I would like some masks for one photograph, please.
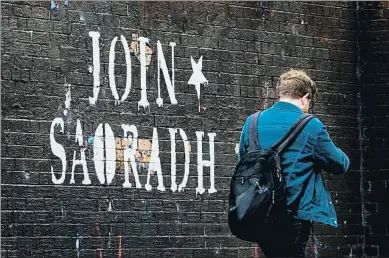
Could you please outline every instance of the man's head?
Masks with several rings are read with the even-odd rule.
[[[304,71],[292,69],[282,74],[279,79],[276,87],[277,89],[279,100],[282,101],[290,102],[300,107],[306,114],[313,103],[312,101],[317,91],[316,85],[313,81]]]

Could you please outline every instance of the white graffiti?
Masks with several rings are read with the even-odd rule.
[[[84,179],[81,183],[87,185],[91,184],[91,179],[90,181],[89,177],[86,160],[85,156],[85,152],[86,148],[84,147],[85,148],[81,148],[81,155],[80,153],[81,158],[80,160],[76,160],[76,151],[74,151],[73,158],[73,162],[71,176],[70,184],[75,184],[74,174],[75,168],[78,165],[82,165],[84,177]],[[77,119],[76,136],[75,142],[78,142],[80,148],[83,144],[83,138],[81,124],[79,119]]]
[[[172,192],[175,192],[177,190],[176,175],[176,148],[175,135],[177,131],[177,129],[173,128],[169,128],[170,137],[171,143],[171,188]]]
[[[161,160],[161,154],[169,150],[161,150],[158,137],[158,128],[154,127],[151,137],[139,138],[138,131],[136,125],[121,124],[123,135],[115,137],[114,131],[108,123],[99,123],[95,130],[94,136],[88,136],[88,140],[84,144],[82,122],[77,118],[75,137],[77,150],[73,150],[73,155],[71,168],[70,181],[72,185],[77,183],[76,166],[82,168],[83,176],[82,185],[91,185],[94,178],[101,184],[109,185],[113,184],[117,169],[124,171],[124,180],[121,184],[123,188],[135,188],[139,189],[143,187],[148,191],[153,190],[152,180],[155,175],[157,184],[156,189],[162,192],[167,190],[164,184],[164,173]],[[190,160],[191,144],[184,130],[180,128],[168,128],[170,136],[170,190],[174,192],[181,192],[187,187],[190,171]],[[115,101],[115,107],[128,99],[132,85],[132,66],[131,53],[134,42],[134,38],[130,48],[125,37],[121,34],[120,38],[124,51],[126,66],[126,83],[123,95],[119,97],[115,75],[115,50],[118,36],[114,37],[110,44],[108,67],[109,86]],[[204,182],[204,167],[209,168],[209,179],[210,183],[208,193],[217,193],[215,186],[215,133],[207,133],[209,145],[209,160],[203,160],[203,145],[204,131],[196,131],[197,153],[197,180],[196,195],[205,193]],[[175,42],[170,42],[171,52],[171,74],[168,68],[161,42],[157,40],[157,80],[158,94],[156,101],[157,107],[162,107],[164,102],[161,92],[161,70],[171,104],[175,105],[178,103],[175,93],[175,75],[174,56]],[[52,182],[57,185],[65,182],[67,168],[66,151],[63,145],[56,141],[55,135],[64,133],[64,122],[62,118],[57,117],[52,122],[50,130],[50,144],[53,155],[60,159],[62,165],[59,176],[51,165]],[[138,103],[138,111],[141,107],[150,109],[150,104],[147,97],[147,83],[146,79],[147,65],[146,54],[152,52],[148,37],[135,38],[139,43],[140,77],[140,99]],[[92,38],[93,58],[92,56],[93,65],[89,66],[89,71],[93,77],[93,96],[89,98],[89,105],[95,106],[99,97],[100,85],[100,51],[99,44],[100,32],[92,31],[88,34]],[[187,83],[195,86],[200,109],[200,87],[202,83],[209,83],[202,71],[203,55],[196,63],[191,55],[191,64],[193,73]],[[176,150],[177,144],[183,144],[185,157],[183,171],[177,171],[177,155]],[[72,99],[71,100],[70,84],[64,84],[69,88],[65,95],[65,107],[63,113],[66,117],[69,113]],[[93,159],[89,160],[85,157],[89,144],[93,144]],[[88,162],[93,162],[96,176],[91,178],[88,169]],[[147,178],[145,184],[141,183],[140,173],[147,173]],[[177,182],[177,173],[183,175],[182,182]],[[178,131],[181,139],[176,138]],[[71,133],[67,131],[69,138]]]
[[[159,146],[157,128],[153,128],[152,144],[151,157],[151,158],[148,171],[147,182],[145,186],[146,191],[150,191],[152,188],[150,184],[150,180],[151,176],[152,173],[157,172],[158,181],[158,185],[157,189],[161,191],[165,191],[165,188],[163,184],[163,180],[162,173],[161,164],[159,156]]]
[[[131,66],[131,58],[128,44],[126,39],[122,34],[121,36],[121,40],[124,50],[125,54],[126,66],[126,84],[125,91],[123,95],[119,101],[119,96],[116,87],[114,70],[115,62],[115,48],[117,40],[117,37],[114,38],[111,43],[109,55],[109,64],[108,68],[109,78],[109,82],[112,93],[115,99],[115,105],[118,105],[125,100],[128,96],[130,92],[131,88],[132,73]]]
[[[94,141],[94,146],[93,150],[94,156],[93,158],[95,167],[96,174],[99,181],[103,184],[105,183],[104,168],[104,149],[99,146],[103,146],[104,137],[103,126],[102,124],[99,124],[95,132]]]
[[[93,57],[93,98],[89,97],[90,106],[91,105],[95,105],[97,100],[100,89],[100,54],[99,41],[100,33],[98,32],[93,31],[89,32],[89,37],[92,37]]]
[[[149,103],[147,99],[146,77],[146,43],[150,42],[149,41],[148,38],[140,37],[139,36],[140,46],[140,56],[141,76],[141,98],[139,102],[138,103],[138,111],[141,105],[144,108],[149,107]]]
[[[198,149],[197,153],[198,178],[198,186],[196,189],[196,193],[202,194],[206,191],[205,190],[203,186],[203,167],[206,166],[210,168],[210,181],[211,185],[209,190],[207,191],[210,193],[214,193],[216,192],[214,179],[214,166],[215,162],[214,157],[214,139],[216,135],[215,133],[208,133],[209,141],[209,146],[210,160],[203,160],[202,143],[202,139],[204,135],[204,132],[196,132],[197,140],[197,149]]]
[[[120,100],[115,81],[115,49],[118,38],[116,35],[111,42],[109,54],[108,72],[110,88],[115,99],[115,105],[119,105],[121,102],[125,101],[130,93],[132,85],[132,73],[130,48],[126,39],[122,34],[120,40],[124,49],[126,64],[126,82],[125,91]],[[163,100],[161,96],[161,69],[163,75],[165,84],[167,89],[171,104],[176,105],[178,102],[175,95],[175,83],[174,50],[176,43],[171,41],[169,45],[171,48],[171,78],[170,76],[165,57],[163,51],[161,42],[158,39],[157,44],[157,63],[158,67],[157,74],[157,78],[158,96],[155,103],[160,107],[163,106]],[[144,37],[140,37],[137,39],[139,42],[140,78],[141,92],[140,100],[138,102],[138,110],[142,107],[145,109],[150,108],[147,96],[147,57],[146,48],[149,43],[149,39]],[[99,32],[92,31],[88,35],[92,38],[93,58],[93,66],[89,66],[89,72],[93,71],[93,97],[89,97],[90,105],[95,105],[97,101],[100,89],[100,63]],[[193,73],[188,81],[188,84],[195,85],[199,104],[199,112],[200,110],[200,87],[203,82],[209,84],[202,71],[202,66],[203,56],[200,57],[198,62],[196,63],[191,55],[191,64]]]
[[[205,77],[202,72],[202,59],[203,57],[201,56],[197,64],[191,55],[191,64],[193,72],[193,73],[188,82],[189,85],[195,85],[196,90],[199,103],[199,113],[200,111],[200,87],[201,83],[208,83],[208,81]]]
[[[171,141],[171,188],[172,192],[173,192],[177,191],[176,174],[176,146],[175,135],[177,131],[177,129],[171,128],[169,128],[170,137]],[[185,187],[187,183],[189,174],[190,155],[189,146],[190,142],[188,141],[187,136],[184,130],[180,129],[179,128],[180,134],[184,144],[185,162],[184,173],[184,177],[182,182],[178,187],[178,191],[181,192]]]
[[[93,160],[95,167],[95,171],[97,178],[101,184],[111,184],[115,176],[117,159],[116,154],[115,139],[113,131],[110,125],[100,123],[97,127],[95,132],[93,144]],[[171,144],[171,192],[183,191],[186,186],[189,174],[190,156],[190,143],[183,129],[169,128]],[[121,185],[126,188],[131,188],[130,177],[130,173],[135,177],[135,188],[142,188],[137,167],[135,153],[138,148],[138,132],[136,126],[122,125],[125,140],[126,138],[129,144],[124,151],[124,157],[123,161],[124,169],[124,183]],[[214,169],[215,160],[214,145],[215,133],[208,133],[209,143],[209,152],[210,160],[203,160],[202,144],[204,133],[203,131],[197,131],[197,167],[198,185],[196,189],[196,193],[203,194],[205,191],[203,183],[203,166],[210,167],[210,187],[207,193],[216,193],[214,178],[215,176]],[[148,191],[152,190],[151,177],[156,171],[158,183],[157,190],[162,191],[167,190],[163,184],[163,173],[161,165],[158,134],[157,128],[153,128],[151,155],[147,173],[147,181],[144,188]],[[57,179],[52,168],[52,182],[55,184],[63,184],[65,180],[66,170],[66,155],[64,147],[55,140],[55,134],[54,130],[55,126],[60,126],[60,132],[64,134],[64,123],[62,118],[55,118],[51,125],[50,136],[50,142],[52,151],[54,155],[61,159],[62,163],[62,172],[61,177]],[[176,177],[176,150],[175,152],[176,141],[175,134],[179,131],[184,145],[185,157],[185,161],[184,176],[181,184],[177,188]],[[87,168],[87,161],[85,158],[85,148],[81,148],[80,160],[76,160],[76,151],[74,151],[70,183],[75,184],[74,172],[77,165],[82,165],[84,177],[82,184],[88,186],[91,182]],[[82,146],[83,139],[81,126],[81,122],[77,119],[76,138],[79,147]]]
[[[160,70],[162,69],[163,74],[165,81],[166,86],[168,90],[169,97],[172,104],[177,104],[177,101],[175,96],[174,87],[174,46],[176,46],[175,42],[170,42],[170,45],[172,49],[172,79],[170,79],[170,77],[166,63],[166,61],[163,54],[162,46],[160,42],[161,41],[157,41],[158,57],[158,97],[156,101],[156,102],[159,107],[163,106],[163,100],[160,95]]]
[[[112,181],[115,175],[116,167],[116,162],[115,141],[113,132],[109,124],[106,123],[103,130],[103,124],[99,124],[96,130],[94,140],[94,160],[96,173],[99,180],[102,185],[107,181],[108,186]],[[106,171],[106,177],[105,179],[104,170]],[[103,147],[105,142],[105,148]],[[105,149],[105,155],[103,154]]]
[[[51,166],[52,182],[55,184],[61,184],[63,183],[65,179],[66,169],[66,155],[64,147],[60,144],[56,142],[54,135],[54,132],[55,126],[60,126],[61,130],[60,130],[63,134],[64,132],[64,122],[62,118],[55,118],[52,123],[51,125],[50,134],[50,143],[51,149],[54,155],[61,159],[62,163],[62,169],[61,178],[57,179],[54,173],[53,166]]]
[[[129,177],[130,171],[128,163],[129,159],[130,160],[132,172],[134,176],[136,185],[136,188],[141,188],[142,186],[140,182],[138,173],[137,168],[135,155],[138,148],[138,134],[137,129],[134,125],[130,125],[132,126],[122,124],[122,128],[124,133],[124,137],[128,139],[128,143],[131,143],[131,147],[127,146],[125,150],[124,151],[124,158],[125,182],[123,183],[123,187],[127,188],[131,188],[133,186],[132,185],[129,181]],[[130,132],[132,134],[126,135]]]

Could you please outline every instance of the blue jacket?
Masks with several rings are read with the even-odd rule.
[[[312,118],[301,132],[289,146],[281,154],[281,162],[286,181],[288,205],[297,205],[297,219],[308,220],[324,223],[336,227],[338,226],[336,214],[330,195],[325,186],[321,170],[333,174],[341,174],[347,171],[349,164],[349,160],[346,154],[334,145],[323,123],[317,118]],[[303,111],[297,106],[287,102],[279,101],[270,108],[261,112],[258,118],[258,136],[260,149],[267,149],[280,139],[300,116],[303,115]],[[242,130],[240,141],[239,154],[238,158],[243,156],[248,150],[248,130],[251,117],[250,115],[246,121]]]

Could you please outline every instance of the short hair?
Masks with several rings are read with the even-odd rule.
[[[309,92],[309,98],[313,99],[317,92],[317,88],[315,82],[303,71],[299,70],[291,69],[280,76],[276,87],[279,97],[288,97],[293,99],[297,99],[301,98]]]

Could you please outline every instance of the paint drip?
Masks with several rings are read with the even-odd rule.
[[[112,212],[112,204],[110,200],[107,211],[110,212]]]
[[[63,112],[65,116],[67,116],[69,109],[70,111],[71,97],[71,91],[70,86],[72,85],[68,84],[66,84],[64,85],[68,87],[68,90],[65,95],[65,110]]]
[[[76,242],[77,257],[79,257],[79,253],[80,251],[79,250],[80,242],[78,238],[76,241]]]

